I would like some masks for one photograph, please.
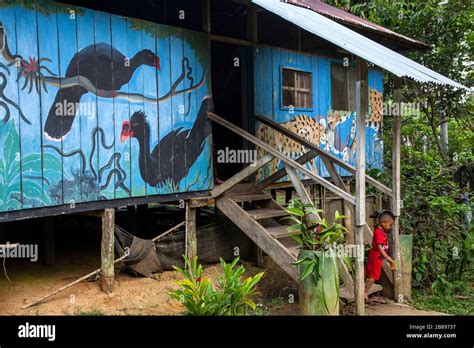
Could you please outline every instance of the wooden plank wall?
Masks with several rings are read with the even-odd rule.
[[[70,204],[73,208],[77,203],[206,190],[213,186],[212,167],[211,126],[205,114],[210,103],[210,57],[209,40],[206,34],[46,1],[20,0],[0,3],[0,44],[0,114],[0,212]]]
[[[307,54],[283,49],[257,45],[254,49],[255,107],[255,112],[284,125],[353,165],[356,159],[355,126],[355,112],[340,110],[331,110],[331,83],[330,66],[334,59]],[[281,107],[281,67],[312,72],[313,105],[311,109],[300,110],[296,109],[292,113],[287,109]],[[381,133],[381,118],[371,116],[381,116],[381,105],[373,104],[371,108],[366,126],[367,138],[366,152],[368,168],[383,169],[383,153]],[[287,142],[285,137],[263,125],[256,124],[256,135],[275,147],[282,146],[284,151],[293,158],[299,157],[304,149],[297,146],[293,146],[294,142]],[[381,101],[383,88],[383,72],[370,68],[368,80],[370,93],[374,96],[373,100]],[[281,168],[282,164],[276,160],[270,165],[260,171],[258,177],[265,178]],[[322,176],[329,177],[329,174],[321,160],[317,158],[314,162],[314,166]],[[337,166],[339,174],[346,176],[351,174]],[[280,181],[288,181],[286,177]],[[306,166],[311,169],[311,163]]]

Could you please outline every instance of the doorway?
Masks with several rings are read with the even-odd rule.
[[[249,104],[248,92],[252,90],[250,83],[253,81],[247,77],[249,72],[247,61],[250,50],[246,47],[223,42],[211,41],[212,92],[214,101],[215,113],[235,125],[247,131],[252,132],[249,128],[249,115],[251,115],[248,108]],[[234,158],[227,156],[233,152],[248,148],[247,142],[243,138],[224,127],[213,122],[215,177],[223,181],[229,178],[249,164],[243,163],[238,157]]]

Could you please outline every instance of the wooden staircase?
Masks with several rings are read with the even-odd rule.
[[[297,243],[291,237],[287,229],[289,224],[281,219],[289,215],[285,209],[278,204],[272,197],[256,185],[245,183],[240,183],[230,189],[215,200],[217,208],[245,233],[250,239],[268,255],[287,273],[296,281],[298,281],[298,267],[291,264],[297,260],[299,251]],[[353,285],[345,286],[341,287],[340,293],[340,297],[346,301],[352,301],[354,297],[352,289]],[[370,294],[381,291],[382,287],[375,283],[369,291]],[[344,276],[352,278],[346,269],[340,272],[347,272]],[[352,279],[346,279],[346,282],[351,283]]]
[[[290,236],[287,230],[288,225],[286,225],[280,220],[288,214],[272,197],[255,185],[247,183],[241,183],[236,185],[215,199],[217,208],[231,220],[235,224],[257,245],[268,255],[287,273],[295,280],[298,280],[298,268],[290,264],[297,260],[298,253],[297,244]]]
[[[278,124],[257,115],[257,119],[278,131],[293,140],[307,147],[309,151],[296,160],[289,158],[259,139],[215,114],[210,112],[207,117],[232,131],[264,150],[268,153],[211,191],[211,195],[215,200],[217,208],[242,230],[250,239],[268,255],[286,272],[298,282],[298,268],[291,264],[297,260],[298,252],[298,246],[286,230],[285,223],[280,220],[289,214],[269,195],[264,192],[263,188],[287,174],[303,204],[311,203],[311,199],[296,171],[303,174],[342,198],[353,216],[356,205],[356,199],[344,185],[341,178],[335,169],[335,164],[355,174],[356,169],[345,162]],[[276,158],[283,162],[284,167],[258,184],[242,183],[245,179]],[[354,279],[344,262],[339,262],[339,272],[344,285],[341,289],[340,297],[349,300],[354,299]],[[317,156],[321,158],[331,176],[332,182],[307,169],[303,164]],[[366,182],[392,198],[392,190],[376,180],[366,175]],[[360,226],[364,234],[365,243],[370,242],[372,237],[372,232],[366,223]],[[359,295],[363,284],[363,269],[360,274],[358,283]],[[380,291],[383,287],[374,284],[368,293]],[[391,271],[384,266],[384,271],[392,282]],[[363,263],[359,262],[357,266],[360,273]]]

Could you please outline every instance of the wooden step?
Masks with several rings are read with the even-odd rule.
[[[280,209],[268,209],[262,208],[264,209],[259,209],[247,210],[246,212],[249,216],[255,220],[260,220],[268,218],[279,217],[287,216],[289,214],[285,211]]]
[[[261,189],[254,184],[241,182],[228,190],[225,192],[229,195],[234,194],[238,194],[261,193],[262,191]]]
[[[288,225],[276,225],[278,226],[266,227],[267,232],[269,232],[273,237],[277,239],[287,237],[291,235],[292,233],[293,232],[288,232],[287,228],[291,226]]]
[[[241,202],[245,202],[258,201],[269,200],[273,198],[271,196],[264,193],[240,193],[238,194],[229,194],[228,196],[234,201],[238,203]]]

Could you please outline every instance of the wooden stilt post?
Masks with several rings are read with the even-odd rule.
[[[196,218],[197,208],[193,208],[189,206],[189,201],[187,201],[186,204],[185,218],[186,226],[186,233],[185,237],[186,249],[186,255],[191,261],[197,254],[197,248],[196,225]]]
[[[105,209],[102,213],[102,232],[101,255],[101,262],[100,283],[102,291],[108,294],[113,291],[114,273],[114,236],[115,214],[115,209]]]
[[[253,252],[254,256],[255,264],[256,267],[263,268],[264,266],[263,254],[263,250],[256,244],[254,244],[253,247]]]
[[[399,219],[401,207],[400,173],[401,160],[400,158],[401,136],[401,115],[393,115],[392,146],[392,188],[393,192],[392,201],[392,211],[396,218],[392,228],[391,239],[392,237],[392,257],[395,261],[397,265],[396,269],[393,272],[394,296],[394,300],[400,303],[404,302],[402,287],[402,280],[401,263],[400,250],[399,227]],[[402,100],[402,83],[401,78],[397,77],[395,79],[394,100],[395,103],[399,103],[399,111]]]
[[[343,214],[348,217],[344,220],[344,226],[345,226],[347,230],[346,237],[346,241],[351,244],[354,244],[355,242],[354,236],[355,232],[355,223],[354,206],[344,201],[343,202],[343,210],[344,208]],[[348,181],[344,183],[347,192],[350,192],[350,182]]]
[[[54,228],[54,221],[55,223],[54,217],[50,216],[51,217],[45,217],[43,221],[43,241],[42,239],[43,244],[42,251],[43,255],[42,259],[45,266],[53,266],[55,263],[55,251]]]
[[[359,70],[356,85],[356,99],[357,137],[357,150],[356,171],[355,175],[356,179],[356,207],[355,212],[356,218],[355,241],[355,245],[358,251],[355,264],[355,293],[356,311],[357,315],[363,315],[365,312],[364,297],[364,256],[362,251],[364,246],[363,242],[364,226],[366,222],[365,211],[365,175],[366,163],[365,159],[366,153],[365,149],[366,143],[366,131],[365,124],[366,114],[368,110],[367,68],[367,64],[365,60],[358,58],[358,66]]]

